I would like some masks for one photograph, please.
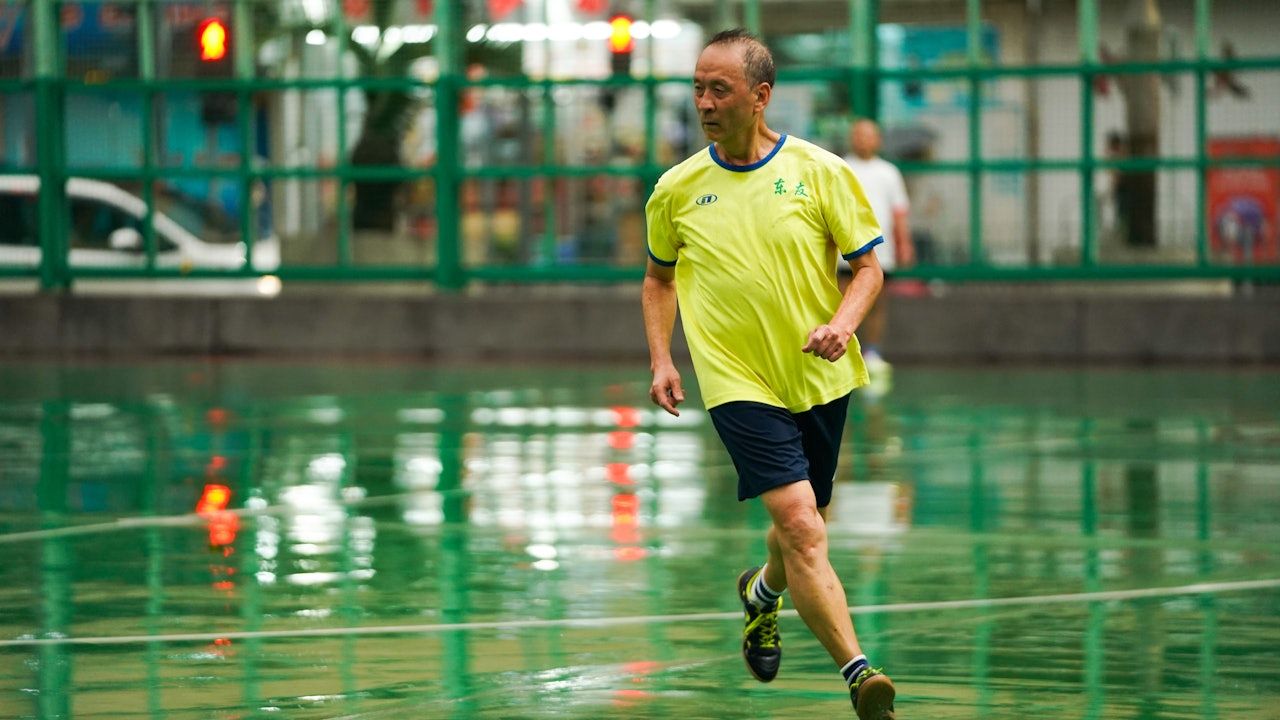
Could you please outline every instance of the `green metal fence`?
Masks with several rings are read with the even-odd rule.
[[[631,70],[580,77],[553,70],[549,39],[542,71],[532,74],[520,44],[537,39],[502,37],[514,26],[554,33],[547,2],[512,3],[521,27],[492,16],[494,4],[413,0],[322,2],[48,2],[35,0],[0,4],[0,30],[17,28],[22,47],[0,45],[0,176],[40,178],[30,237],[9,240],[39,247],[27,262],[0,261],[0,277],[38,277],[43,288],[65,288],[78,278],[250,278],[270,274],[286,280],[421,280],[452,291],[473,282],[618,282],[638,279],[644,266],[642,202],[659,175],[702,141],[686,132],[691,67],[664,69],[658,40],[637,43]],[[1072,56],[1045,57],[1034,47],[1063,29],[1034,29],[1045,18],[1020,17],[1026,62],[1004,62],[987,47],[1009,4],[946,0],[936,4],[963,38],[964,52],[928,66],[885,62],[879,53],[885,26],[913,27],[910,11],[880,0],[849,0],[846,15],[816,18],[808,31],[773,30],[778,4],[719,0],[699,23],[679,16],[680,3],[616,2],[653,30],[661,20],[710,32],[738,22],[761,32],[776,50],[798,37],[836,52],[809,64],[780,51],[779,88],[799,88],[813,112],[807,127],[779,129],[839,143],[840,125],[856,115],[877,116],[891,125],[886,97],[949,95],[955,113],[926,119],[936,127],[964,127],[963,142],[942,153],[895,159],[915,189],[932,185],[945,202],[932,220],[935,249],[901,275],[951,281],[1176,278],[1280,279],[1273,221],[1242,249],[1218,237],[1209,211],[1214,173],[1280,177],[1280,159],[1265,141],[1277,135],[1267,90],[1280,76],[1280,55],[1215,56],[1212,0],[1164,1],[1188,13],[1194,49],[1188,57],[1143,56],[1141,19],[1133,26],[1126,58],[1104,57],[1098,0],[1080,0],[1071,11]],[[172,186],[193,186],[230,209],[242,251],[236,267],[166,262],[165,200]],[[110,250],[116,237],[102,230],[93,241],[77,240],[75,208],[82,200],[70,178],[104,181],[135,193],[143,208],[136,224],[141,240],[126,263],[77,259],[77,242]],[[1127,109],[1146,101],[1191,108],[1184,148],[1133,141],[1127,155],[1103,155],[1099,119],[1112,109],[1098,107],[1099,86],[1127,87]],[[1259,151],[1214,150],[1210,108],[1225,77],[1254,79]],[[1146,189],[1148,238],[1120,238],[1099,219],[1098,184],[1113,177]],[[195,20],[218,17],[229,33],[221,70],[187,57],[197,45]],[[103,35],[136,50],[122,61],[84,50]],[[1015,152],[986,144],[1019,132],[1027,138]],[[609,3],[579,3],[597,24],[608,18]],[[1190,205],[1192,218],[1172,230],[1157,214],[1180,215]],[[422,150],[411,160],[403,152],[406,135],[417,135]],[[275,259],[260,259],[254,246],[279,242]],[[1018,97],[1016,119],[1000,107],[1004,96]],[[1153,200],[1161,182],[1182,192]],[[1133,0],[1132,8],[1160,9],[1156,0]],[[1258,22],[1280,16],[1263,2]],[[99,151],[106,126],[114,152]],[[289,124],[315,126],[308,134],[288,130]]]

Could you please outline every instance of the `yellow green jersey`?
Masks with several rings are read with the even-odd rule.
[[[768,156],[751,165],[737,166],[723,162],[712,145],[664,173],[646,205],[649,256],[659,265],[674,266],[679,312],[706,408],[733,401],[755,401],[800,412],[838,398],[868,381],[857,339],[851,339],[846,355],[834,363],[801,351],[813,329],[830,321],[841,300],[836,277],[837,254],[849,260],[869,251],[882,240],[876,219],[852,170],[842,159],[802,139],[782,135]]]

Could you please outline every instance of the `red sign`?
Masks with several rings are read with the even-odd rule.
[[[349,21],[361,21],[366,20],[370,10],[370,0],[343,0],[342,6],[345,17]]]
[[[1234,167],[1213,169],[1208,172],[1206,184],[1210,246],[1216,257],[1243,264],[1280,262],[1280,244],[1278,240],[1280,193],[1280,168],[1274,167]],[[1260,136],[1211,139],[1208,145],[1209,157],[1256,157],[1274,159],[1280,158],[1280,138]]]
[[[522,0],[488,0],[488,6],[491,21],[501,20],[513,11],[521,4]]]

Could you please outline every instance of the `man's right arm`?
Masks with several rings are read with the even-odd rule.
[[[672,415],[679,416],[676,406],[685,399],[679,374],[671,357],[671,343],[677,311],[677,298],[674,280],[676,269],[657,264],[650,258],[642,288],[642,307],[653,376],[650,393],[651,400]]]

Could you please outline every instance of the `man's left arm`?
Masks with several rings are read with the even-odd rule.
[[[829,322],[812,330],[802,350],[832,362],[839,360],[846,354],[849,342],[876,300],[883,284],[883,271],[874,252],[864,252],[849,261],[853,271],[853,276],[845,291],[837,311]]]
[[[894,243],[895,256],[899,265],[904,268],[914,265],[916,259],[914,246],[912,240],[909,216],[909,202],[904,179],[895,166],[894,171],[894,196],[892,206],[894,237],[886,239]]]
[[[910,230],[909,213],[906,208],[893,210],[894,218],[895,251],[898,264],[905,268],[914,265],[916,260],[915,251]]]

